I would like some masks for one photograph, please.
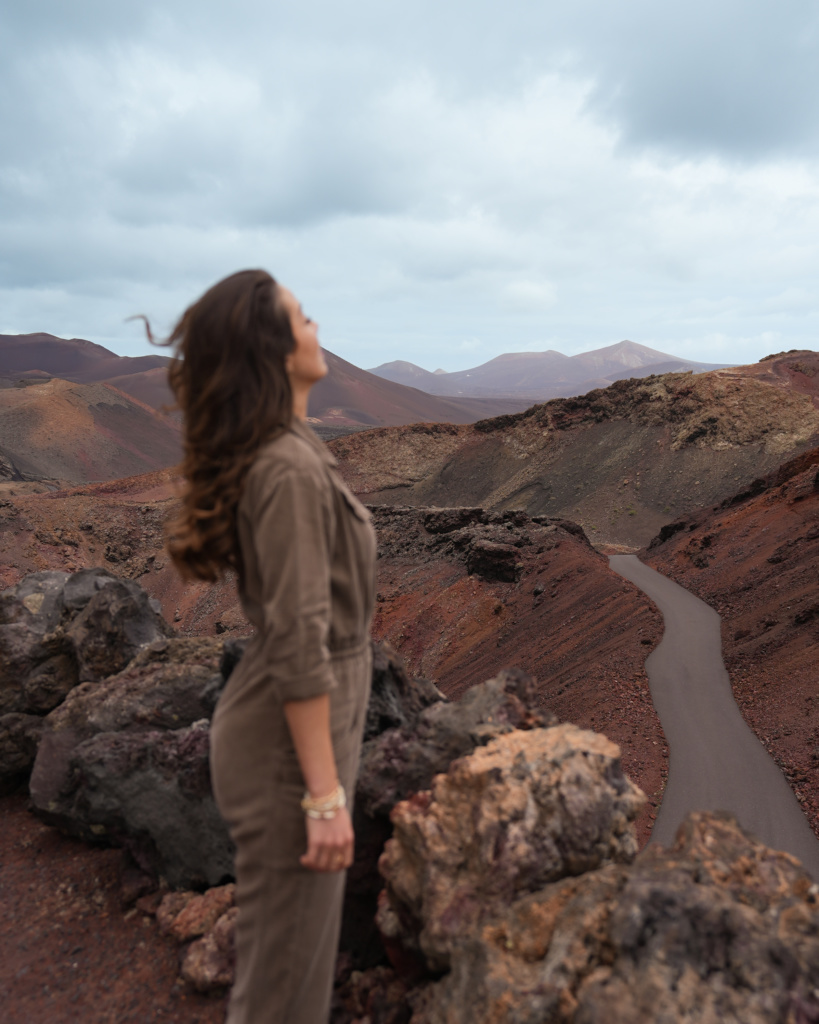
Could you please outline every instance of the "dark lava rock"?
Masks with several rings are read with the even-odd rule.
[[[233,638],[225,641],[223,651],[222,657],[219,668],[224,681],[227,681],[243,656],[249,642],[248,638]]]
[[[410,728],[424,709],[446,699],[432,682],[418,677],[412,679],[408,676],[402,659],[388,643],[373,643],[372,685],[363,738],[365,742],[392,728]]]
[[[44,714],[59,703],[78,678],[72,646],[57,632],[65,613],[63,593],[69,574],[58,572],[43,572],[29,575],[17,585],[0,594],[0,714],[15,712]],[[33,680],[36,675],[43,677],[38,683]]]
[[[517,582],[522,571],[521,548],[534,548],[537,552],[559,546],[561,534],[569,533],[591,546],[582,528],[578,524],[545,516],[530,516],[523,510],[490,511],[479,507],[417,508],[390,506],[372,506],[371,510],[379,537],[379,554],[394,557],[411,556],[423,553],[432,558],[447,558],[462,563],[470,574],[501,582]]]
[[[406,726],[390,729],[363,745],[356,798],[363,811],[371,817],[388,814],[394,804],[411,794],[428,788],[435,775],[447,770],[452,761],[499,736],[517,729],[530,729],[552,724],[556,721],[552,713],[535,710],[538,699],[535,681],[519,670],[507,669],[494,678],[472,688],[457,702],[439,700],[419,712]]]
[[[43,719],[39,716],[20,713],[11,713],[0,716],[0,796],[16,790],[27,780],[36,756],[37,748],[43,727]]]
[[[518,549],[512,545],[479,538],[474,541],[470,547],[466,560],[467,569],[470,574],[474,574],[488,580],[497,580],[503,582],[516,582],[520,571]]]
[[[60,821],[72,825],[71,831],[88,840],[112,842],[127,849],[141,869],[165,878],[173,887],[196,888],[215,885],[232,876],[234,849],[211,793],[209,769],[209,725],[204,720],[187,728],[164,732],[100,733],[75,747],[70,754],[65,789],[61,796]]]
[[[172,632],[161,616],[159,606],[136,582],[120,580],[105,569],[89,569],[76,573],[42,572],[29,575],[15,586],[0,594],[0,714],[48,715],[81,680],[97,680],[121,670],[144,646]],[[0,750],[0,786],[15,784],[20,772],[19,753],[2,746]],[[9,749],[8,763],[3,751]]]
[[[84,683],[74,688],[63,703],[46,717],[30,783],[33,808],[40,817],[68,832],[89,839],[116,837],[119,842],[125,834],[138,836],[146,830],[140,819],[129,826],[126,809],[133,804],[132,784],[121,774],[113,778],[105,792],[106,805],[114,823],[100,816],[100,804],[85,790],[101,788],[96,774],[81,770],[90,740],[106,736],[91,752],[126,749],[119,745],[123,735],[140,734],[126,745],[130,759],[134,749],[155,744],[158,730],[174,732],[210,718],[223,681],[219,668],[223,644],[214,638],[195,639],[161,639],[139,653],[126,670],[100,683]],[[187,867],[174,863],[163,866],[164,875],[182,878],[186,872],[198,872],[196,864]],[[190,815],[195,817],[201,797],[183,786],[180,792],[188,795],[192,803]],[[155,776],[149,772],[140,778],[138,786],[149,790]],[[157,836],[150,836],[159,854],[169,846]],[[126,766],[136,763],[127,758],[121,763]],[[176,766],[181,772],[184,766],[180,760]],[[180,758],[187,748],[181,747]]]
[[[77,657],[80,682],[101,680],[122,670],[140,650],[157,640],[173,635],[173,631],[163,618],[157,601],[149,597],[142,587],[130,580],[111,579],[107,584],[96,590],[66,630],[74,645]]]

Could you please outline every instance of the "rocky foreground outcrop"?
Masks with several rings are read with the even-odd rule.
[[[17,585],[0,594],[0,792],[12,788],[31,771],[44,719],[79,682],[95,683],[123,669],[139,651],[151,643],[172,634],[157,605],[136,582],[121,579],[104,569],[90,569],[73,574],[50,571],[30,574]]]
[[[533,892],[484,904],[482,914],[463,928],[449,956],[451,969],[439,979],[402,983],[400,974],[385,970],[349,980],[343,995],[347,1015],[336,1020],[425,1024],[682,1024],[812,1024],[819,1019],[819,892],[794,858],[766,848],[745,835],[728,816],[694,814],[683,825],[672,849],[649,848],[631,864],[613,864],[548,883]],[[455,841],[461,825],[443,816],[439,842]],[[411,850],[418,848],[398,830],[394,842]],[[441,920],[432,908],[426,930]]]
[[[505,670],[451,703],[428,681],[410,679],[387,646],[375,650],[373,687],[356,796],[357,861],[349,874],[333,1024],[543,1024],[620,1024],[658,1021],[815,1024],[819,1017],[819,888],[793,858],[760,845],[726,817],[694,814],[684,825],[672,850],[652,848],[637,856],[633,822],[644,798],[621,769],[619,748],[601,735],[563,722],[535,704],[536,684],[520,671]],[[125,846],[140,869],[131,873],[129,900],[181,944],[181,976],[201,991],[224,988],[232,982],[234,918],[231,847],[210,795],[208,768],[209,716],[241,648],[212,639],[174,639],[134,583],[123,589],[110,574],[42,574],[1,596],[3,641],[16,657],[17,679],[6,673],[2,692],[14,715],[38,719],[31,742],[37,749],[30,785],[35,813],[76,836]],[[44,704],[31,679],[60,679]],[[139,629],[122,610],[141,609]]]

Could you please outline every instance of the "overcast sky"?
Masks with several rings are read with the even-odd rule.
[[[263,266],[296,292],[328,348],[364,368],[398,358],[449,371],[475,365],[503,352],[553,349],[572,354],[628,339],[681,356],[717,362],[748,362],[784,348],[819,348],[819,4],[812,0],[695,0],[676,5],[647,0],[285,0],[168,0],[128,4],[105,0],[11,0],[0,16],[0,333],[46,332],[95,340],[125,355],[148,351],[130,314],[145,313],[165,332],[187,304],[219,277],[247,266]]]

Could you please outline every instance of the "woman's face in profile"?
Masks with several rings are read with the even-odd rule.
[[[288,289],[280,287],[278,299],[282,307],[289,314],[295,346],[292,352],[286,357],[285,367],[293,388],[310,387],[328,373],[328,367],[318,339],[318,324],[306,317],[297,299]]]

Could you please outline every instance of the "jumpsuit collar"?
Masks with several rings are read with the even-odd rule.
[[[328,449],[325,444],[316,434],[306,422],[295,417],[291,420],[290,431],[300,438],[312,448],[319,456],[325,464],[331,467],[337,467],[337,460]]]

